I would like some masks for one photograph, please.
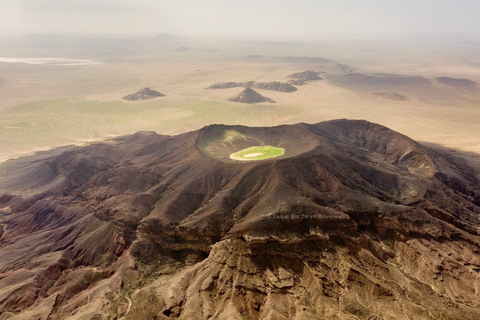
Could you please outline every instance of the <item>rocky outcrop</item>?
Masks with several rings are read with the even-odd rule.
[[[298,89],[292,85],[288,83],[284,83],[275,81],[269,82],[262,82],[258,83],[253,81],[247,82],[226,82],[216,83],[206,88],[209,89],[224,89],[238,87],[243,87],[247,88],[247,87],[259,89],[270,90],[284,92],[292,92]]]
[[[264,82],[255,84],[253,87],[257,89],[271,90],[283,92],[292,92],[297,90],[298,89],[288,83],[284,83],[275,81],[271,82]]]
[[[409,98],[405,95],[400,93],[394,92],[387,92],[379,91],[377,92],[372,92],[372,95],[382,98],[390,100],[401,101],[407,101],[408,99]]]
[[[321,77],[319,72],[311,71],[312,70],[308,70],[306,71],[300,72],[289,75],[288,77],[293,79],[295,79],[290,81],[291,84],[298,85],[302,85],[308,82],[315,81],[323,80],[323,78]]]
[[[215,125],[177,136],[161,136],[147,131],[120,138],[108,144],[94,144],[42,159],[13,161],[0,169],[0,215],[0,319],[237,319],[478,319],[480,303],[477,291],[480,280],[480,173],[465,160],[423,146],[391,129],[365,121],[335,120],[312,125],[302,124],[269,128]],[[251,162],[233,161],[228,154],[252,145],[272,145],[286,149],[284,155],[277,158]]]
[[[247,88],[235,96],[228,100],[235,102],[251,104],[264,102],[275,103],[275,101],[274,101],[259,94],[259,93],[248,87]]]
[[[245,83],[241,82],[220,82],[211,85],[205,89],[225,89],[239,87],[243,87]],[[253,85],[253,82],[252,83]]]
[[[131,94],[129,94],[121,99],[134,101],[152,99],[157,97],[161,97],[165,96],[164,94],[149,88],[145,88],[135,93]]]

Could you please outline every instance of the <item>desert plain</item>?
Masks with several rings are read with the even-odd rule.
[[[165,34],[148,38],[93,38],[50,35],[0,38],[0,308],[0,319],[378,319],[479,319],[480,125],[480,61],[477,54],[480,42],[457,39],[363,40],[359,39],[294,42],[188,39]]]
[[[311,123],[340,118],[363,119],[386,126],[418,141],[454,149],[474,155],[480,153],[480,63],[477,53],[479,44],[460,40],[440,41],[337,40],[333,39],[308,43],[194,39],[184,39],[169,35],[136,39],[104,39],[70,38],[52,35],[36,35],[25,38],[1,38],[0,52],[0,162],[60,146],[86,144],[140,131],[150,131],[170,135],[191,131],[210,124],[270,126],[303,122]],[[288,75],[307,70],[318,72],[324,80],[307,82],[292,92],[255,89],[260,94],[271,99],[277,103],[244,104],[228,101],[243,88],[207,89],[211,84],[226,82],[289,82]],[[142,101],[128,101],[121,98],[146,87],[159,91],[166,96]]]

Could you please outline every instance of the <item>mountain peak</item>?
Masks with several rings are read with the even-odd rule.
[[[147,87],[137,92],[123,97],[122,99],[135,101],[142,100],[152,99],[153,98],[166,96],[164,94],[155,90],[151,89]]]
[[[271,99],[267,98],[263,96],[254,90],[249,87],[247,87],[241,92],[235,96],[228,100],[235,102],[245,103],[249,104],[265,102],[274,103],[276,102]]]
[[[213,125],[176,136],[165,136],[144,132],[118,138],[110,143],[79,147],[49,156],[26,158],[9,162],[0,168],[0,190],[9,190],[0,194],[0,296],[0,313],[22,320],[43,312],[55,319],[66,319],[85,312],[85,319],[264,319],[323,319],[327,318],[398,319],[409,308],[408,318],[422,319],[428,309],[432,318],[459,319],[480,319],[480,299],[477,293],[480,265],[480,182],[474,167],[450,153],[426,147],[399,133],[368,121],[343,119],[318,123],[260,127]],[[244,158],[279,149],[284,151],[279,155],[252,161],[229,156],[254,147]]]

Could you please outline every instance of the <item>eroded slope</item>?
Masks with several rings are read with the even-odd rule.
[[[337,120],[313,125],[303,124],[270,128],[251,128],[236,126],[210,126],[201,130],[171,137],[145,132],[118,139],[114,143],[90,145],[37,161],[10,164],[2,171],[0,207],[0,319],[244,319],[477,319],[480,315],[478,289],[480,274],[479,228],[480,201],[478,173],[467,163],[422,146],[407,137],[381,126],[364,121]],[[261,143],[284,148],[286,154],[277,158],[251,162],[232,161],[227,156],[236,150]]]

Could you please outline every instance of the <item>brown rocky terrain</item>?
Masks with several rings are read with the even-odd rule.
[[[288,77],[296,80],[302,83],[305,83],[310,81],[314,81],[323,80],[323,79],[324,78],[320,77],[320,72],[313,71],[309,70],[308,70],[306,71],[305,71],[294,73],[288,76]]]
[[[412,86],[426,87],[431,86],[430,80],[420,76],[410,76],[391,74],[387,74],[379,73],[371,75],[362,74],[358,73],[349,73],[342,76],[352,85],[361,86],[364,88],[398,88],[397,89],[409,88]]]
[[[407,101],[408,99],[409,98],[405,95],[400,93],[394,92],[386,92],[381,91],[377,92],[372,92],[373,95],[381,98],[398,101]]]
[[[137,92],[123,97],[122,99],[126,100],[130,100],[134,101],[151,99],[153,98],[165,96],[163,93],[153,90],[149,88],[145,88]]]
[[[345,64],[343,64],[337,63],[336,66],[337,67],[342,71],[345,73],[353,73],[353,71],[351,67]]]
[[[266,82],[256,83],[253,87],[257,89],[271,90],[275,91],[286,92],[292,92],[297,90],[297,88],[288,83],[285,83],[274,81],[270,82]]]
[[[253,82],[220,82],[213,84],[206,88],[207,89],[224,89],[240,87],[244,87],[245,84],[249,84],[251,85],[255,82],[251,81]]]
[[[269,82],[259,82],[250,81],[248,82],[224,82],[216,83],[206,88],[209,89],[224,89],[238,87],[243,87],[247,88],[247,87],[259,89],[270,90],[284,92],[292,92],[298,89],[292,85],[288,83],[284,83],[275,81]]]
[[[473,90],[471,89],[476,89],[477,85],[477,83],[471,80],[467,79],[460,79],[448,77],[438,77],[434,79],[437,83],[442,84],[448,86],[461,88],[468,89]]]
[[[230,101],[249,104],[267,102],[272,103],[276,103],[273,100],[263,96],[254,90],[249,87],[247,87],[247,88],[235,96],[229,99]]]
[[[176,136],[161,136],[147,131],[119,138],[107,144],[94,144],[48,156],[27,158],[9,162],[0,171],[0,319],[385,319],[480,319],[480,178],[478,170],[461,156],[424,146],[388,128],[365,121],[335,120],[312,125],[302,124],[269,128],[215,125]],[[269,145],[285,148],[285,154],[275,159],[247,162],[234,161],[228,157],[231,152],[255,145]]]
[[[401,95],[408,99],[415,99],[419,101],[438,104],[447,102],[451,104],[457,101],[465,100],[465,96],[474,97],[478,94],[478,85],[474,81],[467,79],[461,79],[446,77],[439,77],[431,79],[421,76],[380,73],[369,74],[355,73],[336,74],[330,73],[323,76],[330,82],[340,87],[346,88],[360,93],[365,92],[369,92],[379,96],[378,93],[386,93],[381,97],[393,100],[405,100],[399,96],[395,97],[396,94]]]
[[[241,82],[222,82],[214,83],[205,89],[225,89],[239,87],[260,89],[277,91],[284,92],[293,92],[297,90],[295,86],[301,86],[309,82],[314,81],[323,80],[323,78],[319,75],[327,73],[324,71],[314,71],[309,70],[300,72],[289,75],[288,78],[293,79],[286,82],[280,82],[276,81],[266,82],[257,82],[253,81]],[[344,73],[351,72],[348,66],[337,63],[336,62],[335,67],[340,68]],[[321,61],[326,61],[330,63],[334,62],[321,58],[317,58]],[[309,61],[309,59],[305,57],[306,61]],[[311,58],[315,60],[316,58]]]

